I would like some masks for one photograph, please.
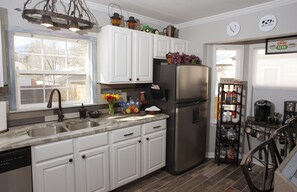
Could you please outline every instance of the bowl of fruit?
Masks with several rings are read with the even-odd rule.
[[[139,105],[136,101],[136,103],[132,100],[128,101],[130,102],[120,102],[121,112],[123,114],[132,114],[139,113],[140,109],[139,111]]]

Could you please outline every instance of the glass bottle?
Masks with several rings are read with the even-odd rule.
[[[145,91],[141,91],[139,95],[139,106],[141,111],[144,111],[147,107],[148,102],[145,95]]]
[[[237,101],[237,96],[235,88],[235,85],[231,94],[231,101],[232,103],[236,103]]]
[[[229,104],[231,103],[231,96],[230,87],[228,84],[228,88],[226,94],[226,103]]]

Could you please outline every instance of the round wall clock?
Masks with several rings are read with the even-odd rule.
[[[263,17],[262,17],[259,22],[259,27],[262,31],[267,32],[273,30],[277,24],[277,20],[275,16],[273,15],[267,15]]]
[[[232,22],[227,26],[226,31],[229,36],[233,36],[232,37],[237,35],[240,31],[240,24],[237,22]]]

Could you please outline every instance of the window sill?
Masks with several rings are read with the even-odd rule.
[[[253,89],[260,89],[264,90],[262,89],[271,90],[276,90],[291,91],[296,91],[297,87],[279,87],[265,86],[255,85],[257,86],[253,86]]]

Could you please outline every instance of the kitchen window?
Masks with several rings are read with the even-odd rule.
[[[92,77],[91,73],[92,65],[92,43],[90,40],[80,39],[76,39],[60,38],[42,35],[35,35],[20,33],[13,33],[14,51],[14,73],[15,99],[15,106],[13,110],[19,110],[31,108],[45,108],[50,93],[52,89],[56,88],[60,90],[62,98],[63,106],[85,103],[92,103],[93,101]]]
[[[213,56],[212,79],[212,88],[213,86],[212,94],[212,98],[214,98],[211,102],[211,123],[215,123],[217,118],[218,86],[219,81],[220,83],[220,78],[233,78],[242,80],[243,76],[243,46],[239,45],[215,45],[213,49]]]
[[[297,63],[297,53],[283,54],[277,54],[265,55],[265,44],[253,44],[249,46],[249,66],[248,73],[247,110],[247,115],[254,116],[254,104],[256,101],[264,99],[272,102],[274,106],[274,112],[283,113],[284,109],[284,101],[292,101],[296,100],[297,76],[296,77]]]
[[[254,55],[253,56],[253,86],[280,88],[297,88],[297,78],[296,74],[297,68],[297,53],[283,54],[265,55],[265,47],[261,48],[255,48],[253,51]]]

